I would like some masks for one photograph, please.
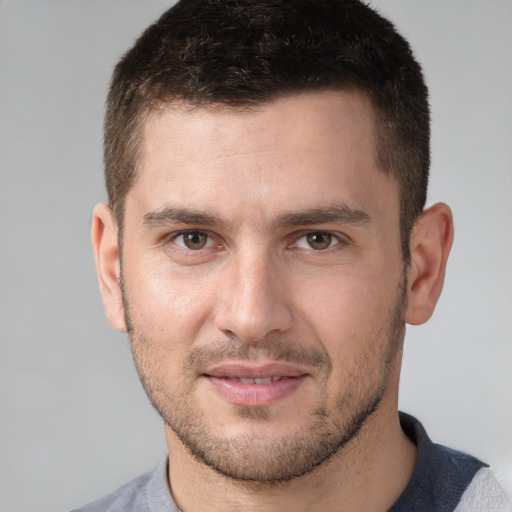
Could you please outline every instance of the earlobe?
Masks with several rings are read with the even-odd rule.
[[[450,209],[445,203],[437,203],[423,212],[412,231],[410,244],[411,252],[411,263],[409,271],[408,298],[408,304],[406,312],[406,322],[415,325],[424,323],[431,317],[442,290],[443,286],[446,266],[454,235],[452,214]]]
[[[99,287],[108,320],[113,327],[119,331],[126,332],[127,328],[125,319],[120,282],[120,255],[119,251],[117,231],[111,210],[107,204],[98,204],[95,208],[93,214],[93,220],[91,234],[94,253],[96,264]]]

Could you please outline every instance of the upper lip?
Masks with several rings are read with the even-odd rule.
[[[203,375],[219,378],[237,378],[250,379],[274,377],[296,377],[308,374],[308,372],[298,366],[289,363],[274,362],[260,365],[248,363],[225,363],[207,368]]]

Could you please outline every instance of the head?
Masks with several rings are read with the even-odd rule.
[[[143,126],[149,115],[170,102],[182,102],[190,108],[224,105],[241,109],[258,106],[289,94],[327,90],[356,91],[369,99],[373,109],[379,170],[396,178],[400,191],[400,224],[402,248],[405,260],[409,259],[409,235],[416,219],[425,205],[429,167],[429,115],[428,94],[419,65],[414,58],[408,44],[391,23],[357,0],[299,0],[291,2],[284,0],[235,1],[231,0],[189,0],[179,2],[143,33],[134,46],[116,66],[108,98],[105,125],[105,175],[110,204],[122,235],[125,197],[137,179],[144,147]]]
[[[239,481],[282,482],[309,473],[368,436],[384,436],[396,406],[405,321],[422,324],[430,316],[441,291],[452,234],[450,210],[441,204],[424,211],[429,155],[428,97],[420,70],[407,45],[390,24],[358,1],[187,0],[176,5],[148,29],[116,67],[107,106],[105,145],[106,173],[110,204],[96,208],[93,235],[100,285],[109,320],[116,329],[129,331],[136,366],[148,396],[165,421],[169,450],[184,449],[210,468]]]

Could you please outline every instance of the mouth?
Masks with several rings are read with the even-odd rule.
[[[246,364],[224,364],[208,369],[202,376],[211,386],[216,394],[233,405],[241,406],[258,407],[268,406],[293,394],[302,385],[309,375],[304,369],[285,363],[273,363],[257,366]]]
[[[243,384],[269,384],[272,382],[276,382],[282,379],[285,379],[290,377],[272,376],[274,377],[254,378],[229,378],[227,377],[225,378],[235,382],[240,382]]]

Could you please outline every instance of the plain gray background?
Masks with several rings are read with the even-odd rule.
[[[101,131],[104,98],[113,65],[144,28],[171,4],[165,0],[0,0],[0,290],[0,512],[64,511],[100,496],[155,465],[165,450],[161,421],[149,405],[134,371],[126,337],[113,331],[106,322],[98,294],[88,230],[94,203],[105,199],[102,180]],[[427,74],[433,113],[433,162],[429,204],[443,199],[454,208],[456,235],[444,292],[433,319],[427,325],[408,329],[401,393],[401,408],[420,417],[435,440],[473,453],[512,477],[512,80],[512,2],[508,0],[374,0],[373,4],[392,20],[410,41]]]

